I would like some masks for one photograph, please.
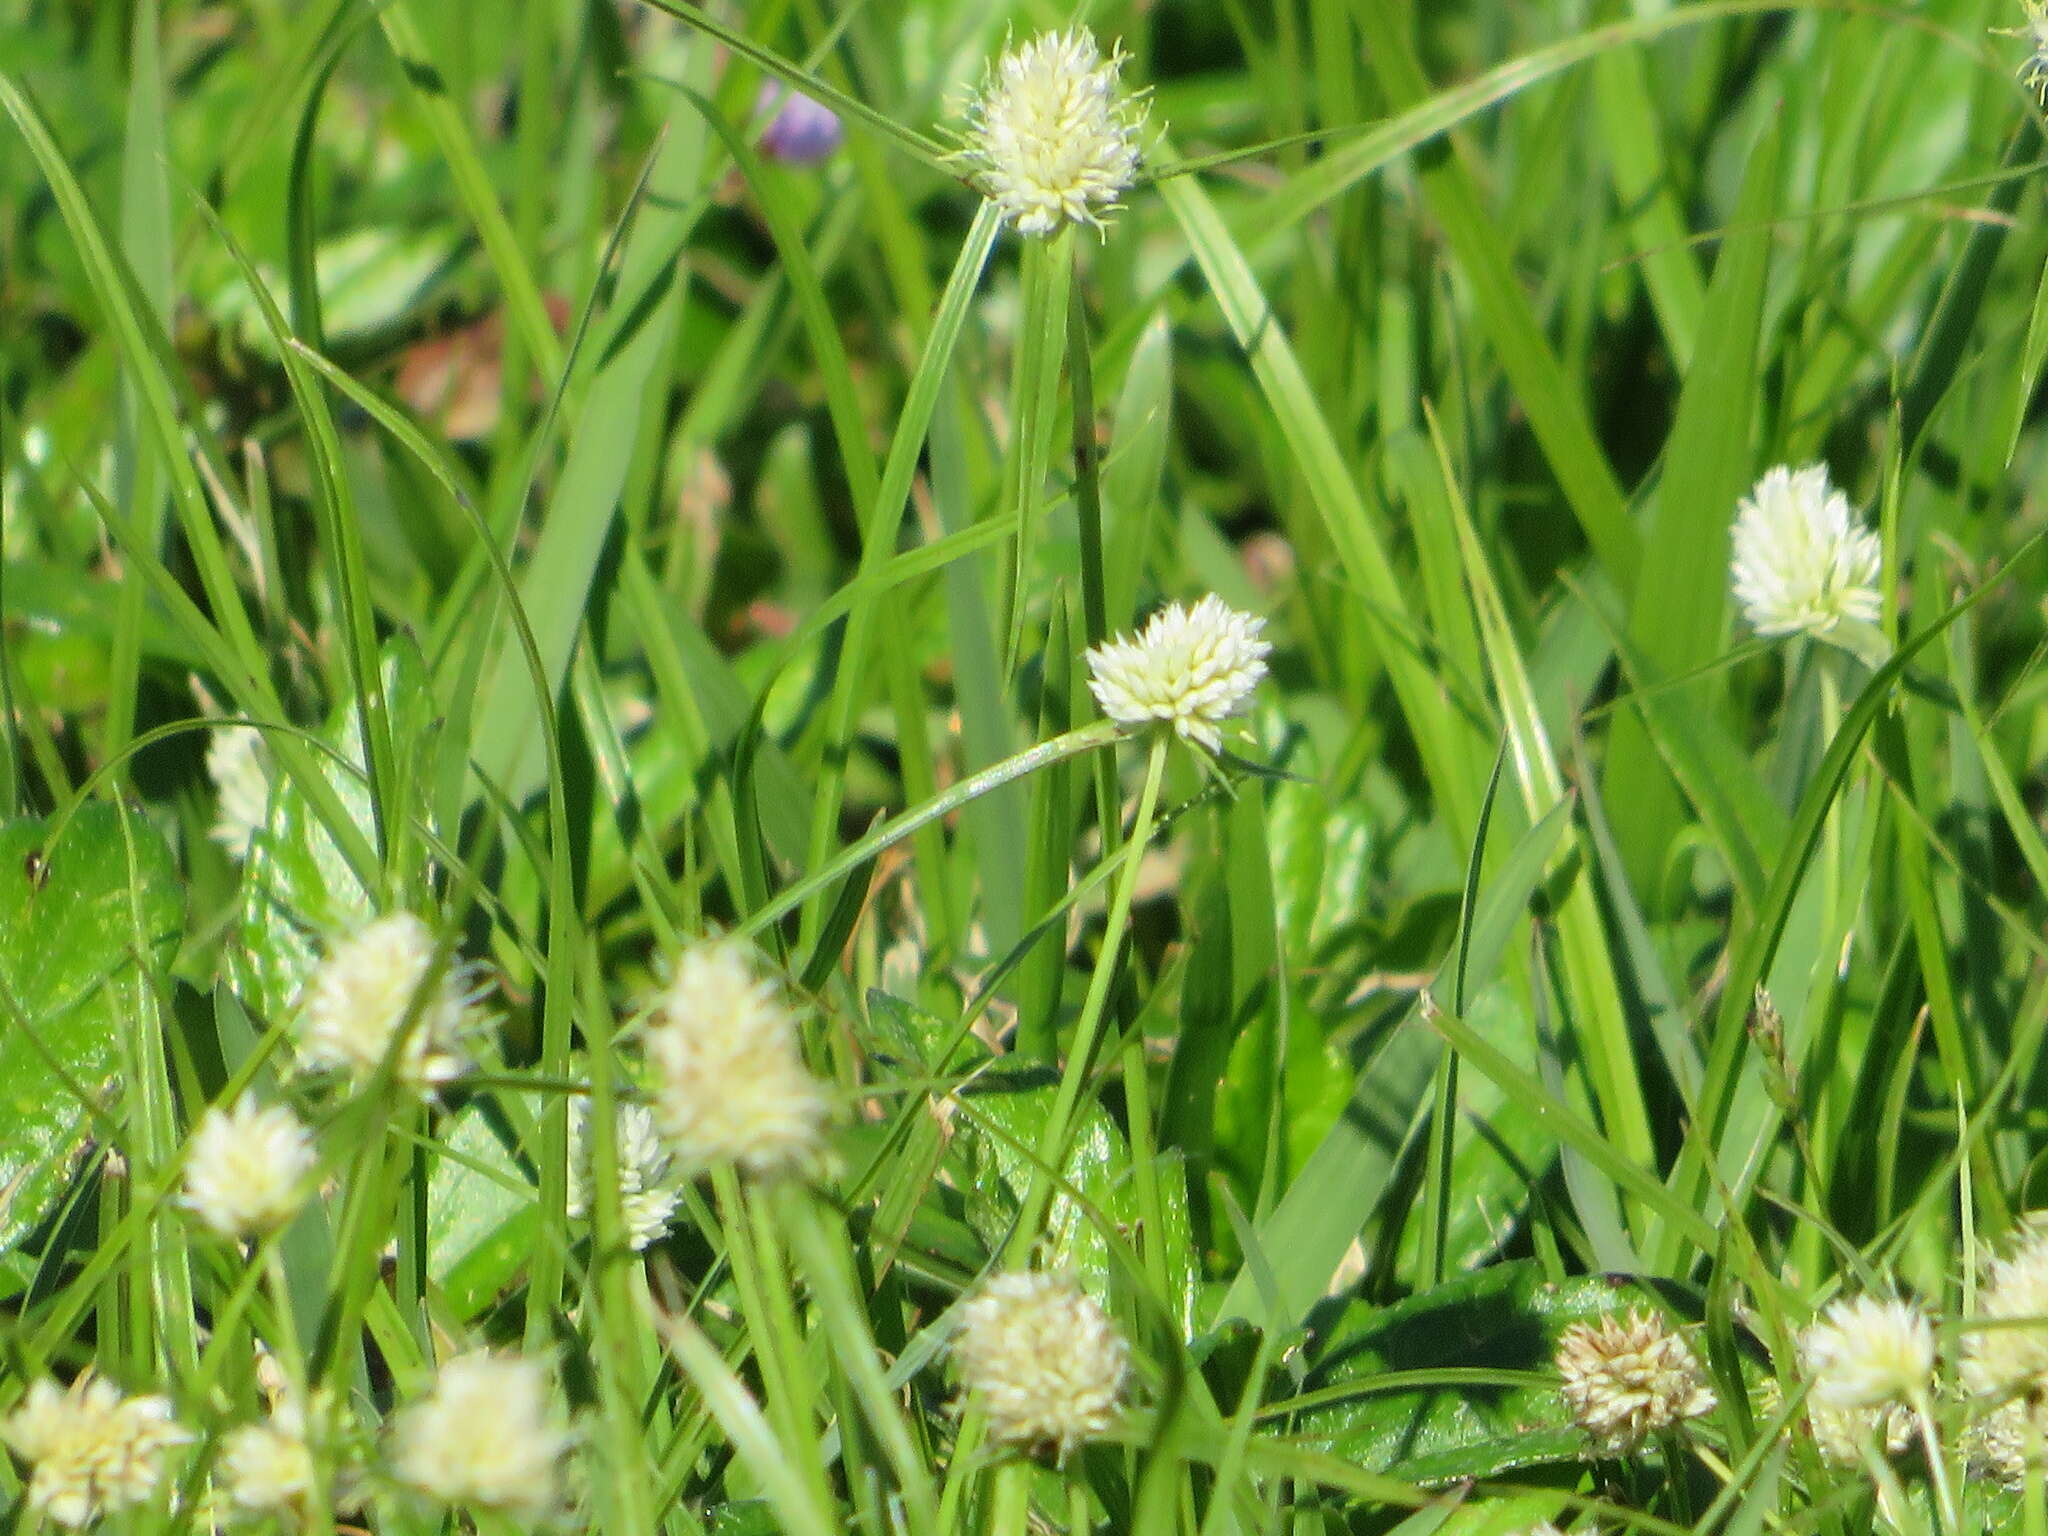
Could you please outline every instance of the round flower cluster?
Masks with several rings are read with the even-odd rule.
[[[229,1238],[257,1238],[284,1227],[303,1203],[318,1161],[311,1136],[292,1111],[279,1105],[261,1106],[252,1094],[244,1094],[231,1109],[211,1108],[199,1122],[186,1148],[182,1202],[204,1225]]]
[[[1105,716],[1128,733],[1165,724],[1183,739],[1214,753],[1222,747],[1221,722],[1241,712],[1265,673],[1270,644],[1259,637],[1264,621],[1234,610],[1212,593],[1188,609],[1173,603],[1159,611],[1136,636],[1119,636],[1087,651],[1090,689]]]
[[[1732,536],[1734,593],[1750,625],[1762,637],[1802,633],[1825,637],[1846,622],[1872,624],[1880,614],[1881,547],[1878,538],[1856,520],[1845,495],[1831,486],[1826,466],[1816,464],[1796,470],[1781,465],[1768,471],[1740,505]]]
[[[707,940],[686,948],[675,962],[670,980],[654,1003],[645,1031],[643,1053],[650,1074],[651,1120],[675,1158],[675,1177],[685,1179],[716,1166],[736,1165],[757,1179],[797,1171],[813,1163],[821,1151],[828,1101],[803,1060],[797,1019],[774,984],[758,975],[748,954],[736,941]]]
[[[1958,1379],[1984,1417],[1972,1428],[1971,1457],[2000,1481],[2016,1488],[2024,1483],[2029,1466],[2039,1469],[2048,1439],[2048,1217],[2037,1212],[2024,1223],[2018,1243],[2005,1255],[1991,1263],[1977,1299],[1977,1320],[1993,1325],[1972,1330],[1963,1340]]]
[[[358,1086],[373,1076],[396,1045],[395,1074],[399,1081],[416,1088],[438,1085],[458,1076],[469,1065],[464,1043],[479,1024],[469,972],[460,965],[442,964],[432,931],[413,913],[400,911],[375,919],[357,931],[334,941],[303,987],[297,1004],[294,1037],[300,1063],[309,1071],[337,1073]]]
[[[1128,1371],[1128,1346],[1105,1311],[1067,1275],[1012,1271],[994,1276],[959,1309],[952,1347],[966,1398],[985,1409],[989,1436],[997,1442],[1028,1450],[1048,1448],[1062,1461],[1080,1444],[1107,1431],[1116,1420]]]
[[[0,1439],[33,1468],[27,1490],[27,1505],[62,1526],[83,1527],[107,1514],[149,1503],[163,1480],[168,1453],[192,1438],[174,1419],[169,1401],[161,1396],[124,1396],[114,1384],[88,1370],[65,1389],[46,1377],[35,1382],[15,1410],[0,1425]]]
[[[454,1358],[441,1367],[427,1393],[395,1414],[388,1430],[390,1470],[400,1484],[438,1503],[501,1513],[529,1523],[546,1519],[558,1503],[557,1466],[571,1439],[556,1410],[549,1374],[541,1364],[522,1356],[478,1350]]]
[[[1713,1410],[1717,1401],[1688,1342],[1668,1327],[1659,1313],[1631,1308],[1625,1317],[1605,1316],[1592,1323],[1575,1323],[1561,1334],[1554,1358],[1566,1404],[1597,1455],[1622,1456],[1637,1450],[1653,1435]]]
[[[1047,237],[1071,222],[1098,227],[1136,177],[1139,155],[1137,140],[1143,106],[1120,92],[1119,77],[1124,55],[1115,49],[1105,58],[1088,28],[1078,26],[1048,33],[1006,53],[994,66],[968,110],[969,129],[963,157],[985,195],[1021,234]]]

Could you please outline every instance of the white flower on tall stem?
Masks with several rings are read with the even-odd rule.
[[[395,1414],[388,1431],[390,1469],[399,1483],[439,1503],[499,1512],[530,1523],[542,1520],[557,1506],[557,1467],[571,1440],[555,1407],[549,1373],[539,1362],[519,1355],[476,1350],[451,1360],[440,1368],[428,1393]]]
[[[311,1135],[291,1110],[281,1105],[260,1105],[252,1094],[244,1094],[232,1108],[211,1107],[196,1126],[186,1150],[182,1202],[204,1224],[227,1238],[257,1238],[285,1227],[303,1203],[318,1160]]]
[[[621,1211],[629,1247],[638,1252],[665,1234],[684,1188],[675,1173],[675,1156],[663,1141],[650,1111],[636,1102],[615,1105],[615,1156]],[[579,1220],[589,1214],[594,1204],[594,1158],[590,1133],[591,1107],[588,1099],[579,1098],[571,1107],[569,1130],[570,1181],[566,1214]]]
[[[358,1085],[373,1075],[404,1030],[394,1066],[397,1080],[414,1087],[429,1087],[453,1079],[469,1065],[463,1042],[480,1024],[468,968],[456,963],[443,964],[431,988],[427,985],[439,957],[433,932],[414,914],[402,911],[383,916],[332,943],[300,992],[293,1034],[299,1059],[307,1070],[336,1072]]]
[[[1812,1380],[1810,1399],[1832,1409],[1878,1409],[1894,1403],[1916,1406],[1927,1392],[1935,1361],[1934,1337],[1927,1314],[1913,1302],[1865,1295],[1836,1300],[1800,1336],[1801,1361]]]
[[[1078,1445],[1109,1430],[1117,1420],[1129,1367],[1128,1346],[1107,1313],[1067,1275],[1019,1271],[994,1275],[959,1309],[952,1347],[966,1400],[983,1408],[992,1440],[1027,1450],[1047,1448],[1063,1461]]]
[[[968,111],[967,145],[961,156],[984,194],[1022,235],[1049,236],[1071,222],[1099,228],[1136,177],[1139,158],[1137,138],[1144,114],[1142,102],[1122,93],[1118,79],[1125,56],[1118,48],[1105,57],[1087,27],[1047,33],[1005,53],[990,71]]]
[[[1221,723],[1244,710],[1254,689],[1265,676],[1270,644],[1259,637],[1265,621],[1232,609],[1212,593],[1188,609],[1176,603],[1159,610],[1136,635],[1114,637],[1087,651],[1090,689],[1104,715],[1127,733],[1165,724],[1183,739],[1213,753],[1222,747]]]
[[[1781,465],[1768,471],[1740,504],[1732,535],[1733,591],[1752,629],[1765,638],[1801,633],[1825,638],[1845,623],[1870,625],[1880,614],[1881,547],[1878,538],[1856,519],[1844,494],[1830,484],[1826,466],[1815,464],[1796,470]]]
[[[821,1154],[828,1105],[821,1087],[803,1061],[797,1018],[774,983],[759,976],[750,955],[737,940],[704,940],[684,948],[651,1011],[644,1033],[643,1055],[648,1068],[651,1119],[675,1157],[675,1178],[686,1179],[720,1165],[735,1165],[757,1179],[800,1170]]]

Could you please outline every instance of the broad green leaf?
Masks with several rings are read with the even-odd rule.
[[[0,826],[0,1103],[6,1111],[0,1133],[0,1251],[14,1246],[52,1209],[92,1128],[94,1110],[112,1108],[124,1031],[136,1027],[138,986],[159,984],[152,973],[168,962],[182,928],[183,898],[171,852],[156,829],[140,815],[109,804],[86,804],[66,821],[23,819]]]
[[[540,1212],[533,1187],[479,1102],[461,1110],[442,1136],[443,1152],[434,1165],[430,1183],[428,1231],[429,1271],[454,1315],[469,1320],[490,1305],[526,1264],[537,1235]]]
[[[1295,1432],[1311,1444],[1368,1469],[1425,1483],[1489,1477],[1518,1468],[1574,1461],[1586,1443],[1561,1399],[1552,1362],[1559,1337],[1570,1325],[1637,1307],[1663,1313],[1673,1324],[1697,1323],[1704,1312],[1701,1297],[1678,1283],[1599,1274],[1550,1283],[1536,1261],[1516,1261],[1465,1275],[1385,1309],[1354,1302],[1331,1329],[1330,1342],[1305,1382],[1305,1394],[1318,1402],[1294,1415]]]

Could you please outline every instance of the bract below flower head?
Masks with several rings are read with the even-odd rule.
[[[1781,465],[1767,472],[1740,505],[1732,536],[1733,591],[1754,631],[1767,638],[1803,632],[1825,637],[1847,622],[1870,625],[1880,614],[1881,546],[1876,536],[1858,522],[1844,494],[1831,485],[1826,467],[1818,464],[1795,470]]]
[[[1164,723],[1182,738],[1213,753],[1222,747],[1221,722],[1243,711],[1265,671],[1271,645],[1259,637],[1265,621],[1236,611],[1212,593],[1188,609],[1173,603],[1157,612],[1138,634],[1113,638],[1087,651],[1090,690],[1105,716],[1130,733]]]
[[[1048,236],[1072,222],[1100,227],[1137,175],[1142,104],[1121,92],[1119,76],[1124,56],[1118,49],[1105,56],[1086,26],[1044,34],[1005,53],[990,72],[969,109],[967,143],[963,156],[981,189],[1008,222],[1024,235]]]

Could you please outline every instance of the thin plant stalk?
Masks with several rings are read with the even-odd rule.
[[[1119,970],[1119,959],[1143,853],[1148,842],[1172,737],[1161,731],[1154,736],[1123,871],[1111,897],[1101,948],[1081,1010],[1068,1060],[1043,1134],[1028,1190],[1005,1252],[1006,1262],[1019,1267],[1028,1255],[1049,1204],[1054,1169],[1060,1166],[1080,1093],[1096,1048],[1112,983]]]

